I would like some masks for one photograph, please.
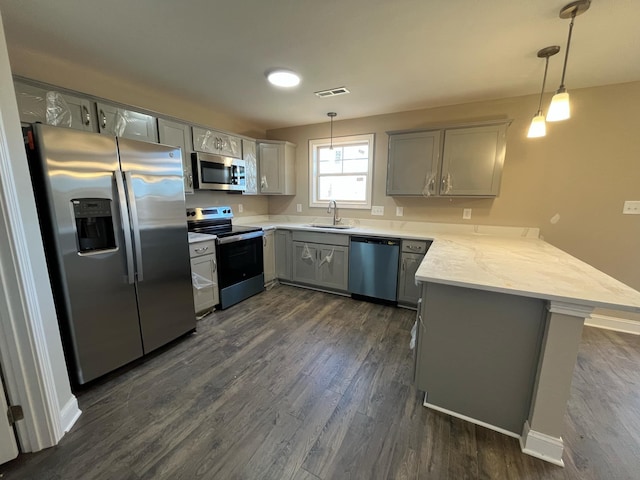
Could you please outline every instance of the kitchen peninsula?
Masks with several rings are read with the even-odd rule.
[[[562,466],[564,416],[584,321],[596,307],[612,308],[640,313],[640,293],[561,250],[537,238],[537,228],[527,228],[436,224],[413,222],[360,222],[339,233],[329,225],[325,229],[302,222],[294,217],[272,217],[251,223],[265,228],[323,231],[346,235],[390,236],[434,241],[414,277],[422,286],[421,304],[418,309],[415,378],[417,388],[427,393],[424,405],[520,439],[522,452]],[[312,224],[319,219],[304,218]]]

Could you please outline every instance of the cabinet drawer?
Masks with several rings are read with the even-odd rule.
[[[431,243],[430,241],[410,240],[402,240],[402,252],[413,253],[418,253],[422,254],[426,253]]]
[[[349,235],[317,232],[301,231],[293,231],[293,241],[312,243],[316,243],[330,245],[349,246]]]
[[[206,241],[192,243],[189,245],[190,257],[193,258],[204,255],[209,254],[215,254],[215,240],[208,240]]]

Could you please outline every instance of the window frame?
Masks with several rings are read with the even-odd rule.
[[[326,208],[329,202],[325,200],[319,201],[317,196],[319,183],[318,168],[319,170],[316,154],[318,148],[328,146],[333,142],[333,146],[342,146],[360,143],[367,142],[369,147],[368,162],[368,168],[366,176],[366,200],[362,202],[351,201],[336,199],[339,208],[362,209],[371,209],[373,189],[373,171],[374,163],[375,133],[363,134],[329,138],[309,139],[309,206],[313,208]]]

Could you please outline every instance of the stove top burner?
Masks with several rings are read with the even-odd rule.
[[[221,238],[252,232],[262,231],[262,228],[258,227],[238,226],[232,225],[231,219],[233,218],[231,207],[225,206],[220,207],[213,207],[191,208],[187,208],[187,217],[188,231],[198,233],[213,234]]]

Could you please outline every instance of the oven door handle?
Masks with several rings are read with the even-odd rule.
[[[217,239],[217,243],[220,245],[226,244],[239,241],[246,240],[254,238],[263,237],[263,231],[257,231],[255,232],[250,232],[243,234],[219,238]]]

